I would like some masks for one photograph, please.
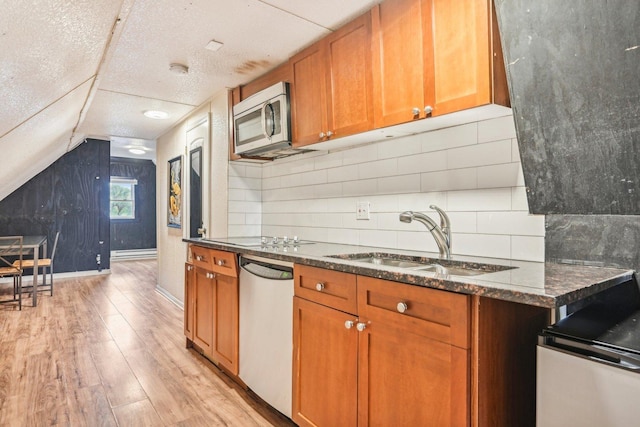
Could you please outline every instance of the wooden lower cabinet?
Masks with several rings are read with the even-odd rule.
[[[357,275],[357,308],[358,316],[316,302],[313,295],[305,291],[306,300],[297,295],[294,299],[294,394],[293,421],[302,426],[467,426],[470,422],[470,381],[469,318],[470,304],[468,296],[365,277]],[[307,277],[320,284],[318,269],[303,268],[294,269],[295,280],[303,284]],[[339,280],[333,271],[327,273],[328,283],[335,287]],[[326,303],[327,299],[322,297],[328,286],[318,286],[318,299]],[[344,274],[344,282],[349,283],[354,275]],[[296,290],[310,288],[296,285]]]
[[[214,288],[215,282],[210,276],[212,273],[200,267],[195,267],[193,288],[194,296],[193,317],[194,321],[193,330],[193,342],[202,349],[205,355],[210,356],[213,354],[213,325],[214,295]]]
[[[359,334],[358,381],[358,425],[370,426],[467,426],[469,422],[468,390],[469,354],[468,349],[461,349],[445,343],[424,338],[409,331],[383,325],[372,325]]]
[[[194,311],[192,308],[194,305],[194,280],[195,268],[193,264],[189,263],[185,263],[185,282],[184,305],[184,335],[188,340],[193,341]]]
[[[470,419],[470,399],[469,316],[470,304],[468,296],[439,290],[423,288],[369,277],[357,276],[357,292],[359,323],[358,386],[358,425],[435,426],[468,426]]]
[[[293,404],[292,418],[299,426],[357,426],[357,366],[358,334],[355,328],[347,329],[344,322],[355,320],[355,316],[294,296],[294,313]]]
[[[213,346],[212,350],[214,359],[232,373],[238,375],[239,327],[239,287],[237,278],[228,276],[216,275],[214,294],[213,326],[214,330]]]
[[[239,321],[239,292],[237,270],[237,261],[234,254],[201,247],[191,247],[192,261],[185,264],[185,318],[184,332],[187,339],[187,347],[193,344],[199,348],[205,356],[233,375],[238,375]]]

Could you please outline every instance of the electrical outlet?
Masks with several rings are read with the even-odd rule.
[[[370,220],[370,202],[357,202],[356,207],[356,219],[359,220]]]

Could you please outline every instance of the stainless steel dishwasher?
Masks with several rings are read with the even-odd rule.
[[[291,418],[292,380],[292,329],[294,284],[293,279],[293,264],[281,261],[245,255],[241,255],[239,283],[240,289],[240,298],[239,327],[240,331],[239,354],[239,376],[248,387],[269,404],[287,416]]]

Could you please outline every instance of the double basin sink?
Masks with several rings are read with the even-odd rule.
[[[467,263],[456,261],[444,260],[396,254],[391,254],[374,252],[368,253],[333,255],[331,257],[364,264],[394,267],[412,271],[429,272],[433,272],[437,275],[470,276],[474,276],[512,269],[513,267],[491,264]]]

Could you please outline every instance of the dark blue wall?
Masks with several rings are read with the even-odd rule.
[[[111,176],[130,178],[137,180],[135,194],[136,208],[135,219],[127,220],[122,219],[111,220],[110,231],[111,241],[110,246],[111,250],[144,249],[156,249],[156,166],[151,160],[135,159],[116,157],[111,157]]]
[[[0,202],[0,234],[16,234],[23,235],[46,234],[49,238],[49,251],[51,250],[56,231],[61,232],[55,257],[54,272],[69,272],[108,269],[110,265],[109,208],[110,142],[88,139]],[[100,254],[100,263],[96,260]]]

